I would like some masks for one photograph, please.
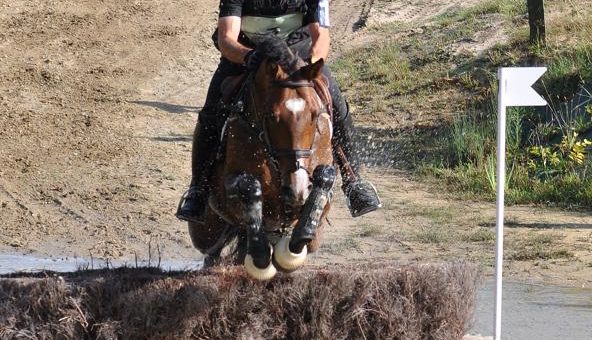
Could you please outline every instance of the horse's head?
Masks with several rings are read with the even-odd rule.
[[[321,70],[324,64],[323,60],[309,65],[293,54],[283,41],[271,38],[259,44],[258,50],[267,57],[256,74],[254,98],[257,115],[262,124],[267,145],[271,154],[277,163],[281,177],[281,192],[285,205],[295,212],[303,205],[310,192],[312,186],[310,178],[312,170],[311,158],[319,127],[319,118],[326,119],[325,126],[330,125],[330,119],[323,103],[314,89],[313,81],[321,76]]]

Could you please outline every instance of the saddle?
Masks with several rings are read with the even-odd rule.
[[[222,81],[221,88],[222,97],[221,99],[224,104],[228,105],[233,103],[237,94],[245,80],[247,75],[246,73],[244,73],[234,76],[229,76]]]

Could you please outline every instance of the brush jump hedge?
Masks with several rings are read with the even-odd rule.
[[[268,282],[257,282],[248,277],[241,267],[221,267],[200,272],[164,273],[156,269],[126,269],[91,271],[67,274],[48,274],[44,277],[18,276],[0,278],[0,339],[182,339],[186,338],[207,339],[440,339],[444,340],[461,339],[470,327],[474,306],[478,274],[474,266],[465,263],[431,264],[427,265],[382,263],[373,265],[310,267],[298,273],[281,275]]]

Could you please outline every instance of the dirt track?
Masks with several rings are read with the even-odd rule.
[[[88,255],[117,257],[146,252],[146,242],[151,239],[165,246],[167,254],[192,254],[183,226],[172,215],[177,199],[187,180],[191,130],[195,120],[196,105],[202,100],[204,86],[217,60],[208,37],[215,23],[215,1],[203,1],[199,7],[193,0],[170,3],[150,1],[3,1],[0,12],[2,48],[1,84],[2,116],[0,120],[1,139],[0,162],[1,166],[0,197],[2,201],[2,249],[32,251],[43,254]]]
[[[31,252],[37,255],[68,256],[73,255],[118,258],[146,257],[149,242],[159,245],[166,258],[189,258],[201,256],[192,247],[184,225],[173,216],[179,198],[188,182],[192,130],[218,55],[210,40],[216,22],[217,0],[140,1],[93,0],[73,1],[14,1],[0,0],[0,252]],[[442,190],[413,182],[405,172],[375,167],[368,172],[382,194],[386,209],[355,221],[348,216],[341,193],[337,194],[325,245],[313,261],[326,263],[385,258],[408,259],[447,259],[464,257],[489,265],[492,243],[477,243],[466,249],[450,245],[425,244],[412,239],[419,229],[449,227],[468,232],[479,226],[490,226],[493,216],[493,205],[452,200]],[[406,21],[423,20],[444,9],[436,2],[406,1],[409,18],[390,15],[400,2],[332,0],[333,53],[367,43],[370,34],[363,29],[356,30],[364,21],[372,24],[388,18]],[[515,277],[533,276],[537,279],[580,284],[592,283],[590,268],[584,265],[592,255],[584,248],[581,263],[553,262],[548,268],[512,266],[511,271]],[[518,207],[508,211],[517,226],[531,223],[567,223],[584,226],[589,225],[586,215],[544,211]],[[568,237],[565,242],[586,238],[589,227]],[[364,123],[364,117],[356,117],[357,123]]]
[[[157,1],[109,1],[2,1],[0,7],[0,160],[0,199],[2,210],[0,251],[36,252],[40,255],[68,255],[123,257],[146,253],[148,240],[162,245],[165,257],[198,256],[190,244],[184,225],[173,217],[177,202],[188,182],[192,130],[210,78],[216,66],[218,55],[210,40],[216,21],[217,0],[163,2]],[[333,12],[337,42],[350,31],[363,4],[356,1],[337,1]]]

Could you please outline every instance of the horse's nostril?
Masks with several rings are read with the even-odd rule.
[[[313,189],[313,185],[311,182],[308,186],[308,189],[309,191]]]

